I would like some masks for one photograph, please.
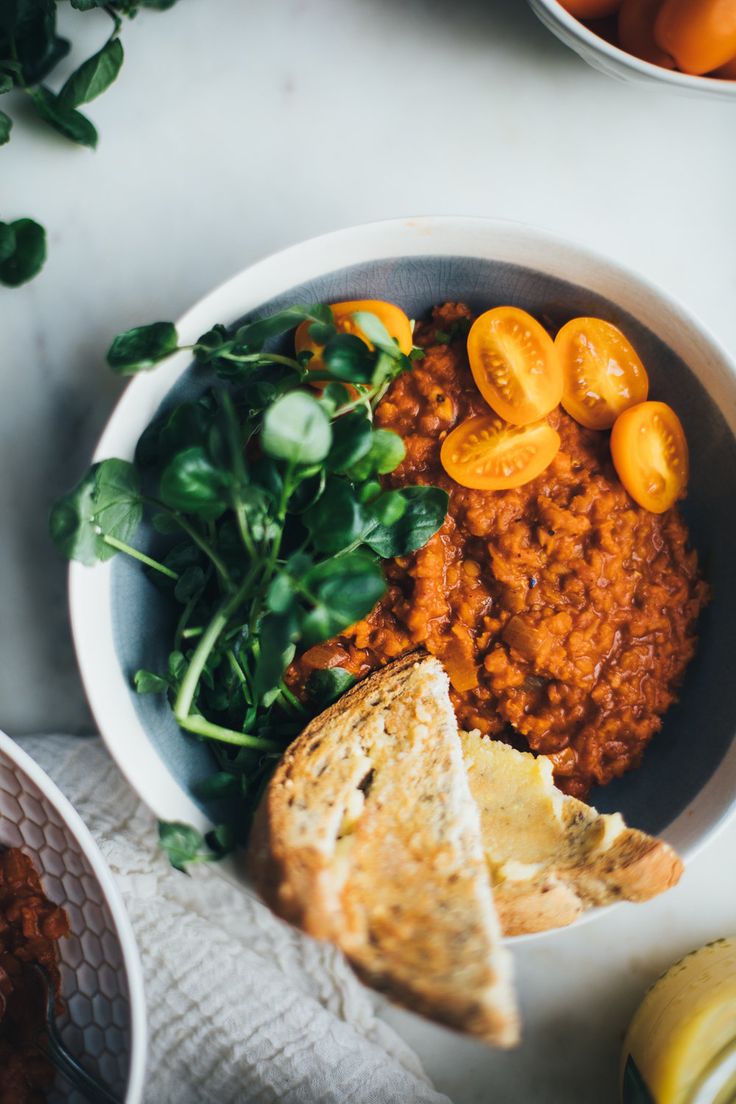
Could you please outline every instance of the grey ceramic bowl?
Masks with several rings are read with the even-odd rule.
[[[682,418],[692,453],[692,478],[684,510],[705,573],[713,588],[713,601],[702,617],[700,648],[687,673],[680,700],[667,715],[662,732],[652,742],[641,768],[591,796],[601,810],[621,810],[631,824],[662,834],[687,857],[732,810],[736,791],[736,697],[730,687],[736,608],[733,550],[736,546],[736,374],[732,362],[696,321],[659,289],[589,251],[524,226],[477,219],[425,218],[369,225],[324,236],[260,262],[215,291],[180,321],[180,333],[192,340],[217,321],[229,323],[298,302],[370,297],[392,300],[416,318],[443,300],[462,300],[478,311],[500,303],[516,304],[561,323],[579,314],[603,316],[624,329],[650,371],[652,396],[668,400]],[[80,666],[91,705],[110,750],[134,786],[160,816],[205,825],[211,811],[193,797],[193,785],[213,768],[209,748],[179,731],[165,702],[158,696],[137,697],[129,687],[136,668],[165,668],[171,613],[161,595],[133,563],[122,557],[90,569],[74,564],[71,570],[71,610]],[[131,457],[137,438],[159,408],[203,387],[203,378],[183,354],[130,385],[108,425],[95,456]]]

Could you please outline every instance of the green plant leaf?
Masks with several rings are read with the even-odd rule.
[[[304,391],[297,390],[288,392],[268,408],[264,417],[261,438],[262,449],[271,456],[288,461],[294,464],[307,465],[321,462],[328,454],[332,441],[332,431],[328,417],[316,399]]]
[[[332,322],[332,313],[330,308],[323,305],[294,305],[266,318],[247,323],[239,327],[234,335],[235,344],[254,350],[261,349],[265,342],[281,335],[306,320],[328,324]]]
[[[155,673],[140,668],[134,675],[134,686],[137,694],[165,693],[169,690],[169,685],[168,681]]]
[[[339,333],[323,349],[322,358],[329,373],[336,379],[348,382],[369,384],[372,380],[375,364],[375,357],[361,339],[351,334]]]
[[[346,480],[333,477],[328,480],[323,495],[303,514],[303,520],[311,536],[314,547],[320,552],[333,553],[340,551],[358,539],[365,529],[366,519],[363,508],[357,500],[351,486]]]
[[[45,86],[41,85],[28,90],[28,94],[33,102],[40,117],[59,133],[68,139],[78,144],[93,149],[97,147],[98,137],[96,129],[89,119],[77,110],[66,107],[52,91]]]
[[[12,120],[6,113],[0,111],[0,146],[6,144],[10,138],[10,133],[13,125]],[[3,79],[0,76],[0,81]]]
[[[160,495],[163,502],[174,510],[202,515],[211,518],[219,516],[228,504],[227,494],[230,482],[228,474],[211,462],[203,447],[195,446],[177,453],[165,468],[160,481]]]
[[[383,558],[391,558],[404,555],[423,547],[442,525],[446,515],[449,499],[448,493],[440,488],[430,486],[404,487],[395,493],[405,500],[406,508],[402,515],[392,524],[388,525],[377,519],[375,524],[364,536],[365,543]]]
[[[255,676],[256,691],[261,697],[278,686],[285,670],[294,654],[294,641],[297,635],[296,621],[291,613],[276,613],[270,612],[264,617],[260,626],[260,651]]]
[[[355,675],[340,667],[313,670],[307,683],[306,689],[310,698],[319,709],[324,709],[343,695],[357,680]]]
[[[13,287],[18,286],[34,277],[42,268],[46,258],[46,236],[44,228],[32,219],[23,218],[8,225],[0,237],[0,283]],[[1,259],[12,241],[12,253]]]
[[[94,519],[104,535],[110,536],[127,543],[134,537],[142,519],[143,509],[140,490],[140,478],[133,464],[127,461],[112,458],[104,461],[97,466],[96,472],[94,496]]]
[[[350,467],[368,453],[371,448],[373,436],[371,422],[363,410],[347,413],[332,423],[333,443],[326,460],[327,467],[333,471],[341,472]]]
[[[395,470],[405,457],[406,449],[402,438],[396,433],[390,430],[382,429],[373,430],[371,446],[367,454],[351,467],[349,473],[350,477],[358,481],[362,481],[374,475],[387,474]]]
[[[151,324],[135,327],[115,337],[107,353],[107,363],[117,374],[130,375],[153,368],[156,364],[176,352],[178,347],[178,336],[175,326],[170,322],[157,322]]]
[[[14,86],[13,77],[10,72],[4,71],[2,68],[3,63],[0,62],[0,95],[4,94],[12,90]]]
[[[236,796],[242,793],[241,781],[237,775],[226,771],[214,772],[198,782],[194,783],[193,788],[196,795],[205,800],[213,800]]]
[[[323,561],[307,572],[303,583],[318,601],[304,619],[302,625],[303,643],[308,646],[329,638],[366,616],[386,592],[386,583],[380,566],[373,557],[361,550]]]
[[[167,822],[159,821],[158,828],[160,845],[167,854],[172,867],[186,874],[186,864],[203,858],[201,853],[205,845],[203,835],[191,826],[178,822]]]
[[[57,101],[62,109],[69,110],[91,101],[105,91],[115,80],[123,63],[124,57],[123,46],[118,38],[112,38],[99,51],[84,62],[70,75],[62,88]]]
[[[57,501],[52,508],[49,520],[49,529],[50,535],[59,552],[66,558],[76,560],[88,566],[113,554],[113,550],[102,541],[94,522],[94,506],[95,470],[93,467],[74,489]]]
[[[354,313],[352,317],[354,322],[374,346],[391,357],[396,358],[402,355],[397,343],[390,335],[382,321],[373,312],[360,311]]]
[[[143,511],[137,472],[130,462],[110,458],[92,467],[75,488],[56,502],[52,509],[49,522],[50,534],[58,550],[68,559],[73,559],[88,565],[112,557],[116,550],[104,541],[106,535],[127,543],[133,537],[141,521]]]
[[[176,600],[183,604],[187,603],[192,599],[199,595],[205,586],[206,578],[205,573],[199,565],[194,565],[187,568],[180,576],[175,586],[174,592]]]
[[[12,225],[0,221],[0,265],[14,254],[16,243],[16,238],[15,231]]]

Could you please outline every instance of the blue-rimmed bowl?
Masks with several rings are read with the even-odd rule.
[[[663,835],[687,859],[733,810],[736,794],[736,696],[730,691],[731,665],[736,635],[736,576],[733,569],[736,528],[736,366],[703,327],[660,288],[587,249],[523,225],[473,218],[425,217],[376,223],[328,234],[280,252],[244,270],[198,303],[177,323],[182,340],[190,343],[217,322],[230,323],[296,302],[372,298],[391,299],[416,318],[444,300],[462,300],[478,311],[500,303],[516,304],[559,323],[578,315],[598,315],[613,321],[628,335],[648,368],[652,396],[667,400],[681,416],[691,448],[692,476],[684,512],[706,576],[713,587],[713,601],[702,617],[698,654],[688,670],[679,703],[671,709],[638,770],[591,795],[603,811],[620,810],[631,824]],[[137,565],[122,555],[90,569],[75,563],[70,570],[71,617],[82,678],[101,733],[124,774],[159,817],[207,826],[212,810],[193,796],[196,782],[213,769],[210,748],[179,731],[163,696],[136,696],[131,687],[132,674],[140,667],[163,671],[169,648],[171,610]],[[94,456],[131,458],[140,433],[161,407],[204,385],[184,352],[130,383],[107,426]]]

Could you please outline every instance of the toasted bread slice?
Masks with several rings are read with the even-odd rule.
[[[276,912],[316,937],[333,940],[344,951],[358,974],[369,984],[413,1010],[496,1045],[511,1046],[518,1039],[518,1021],[510,977],[510,956],[502,946],[482,844],[478,812],[470,794],[456,722],[449,698],[447,677],[436,658],[407,656],[364,680],[313,722],[288,749],[271,782],[256,816],[249,855],[250,872],[259,891]]]
[[[493,884],[494,899],[505,936],[523,934],[571,924],[585,909],[619,900],[644,901],[677,884],[684,866],[670,846],[626,825],[620,814],[603,815],[579,800],[565,795],[554,786],[550,760],[524,753],[499,742],[483,739],[476,732],[460,734],[471,792],[479,808],[486,856]]]

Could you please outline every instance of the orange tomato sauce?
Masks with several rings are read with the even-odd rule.
[[[449,431],[467,417],[489,413],[469,370],[464,333],[447,345],[436,341],[472,315],[462,303],[436,307],[430,320],[417,325],[415,339],[426,355],[394,383],[376,411],[376,424],[400,433],[407,447],[405,461],[385,482],[392,487],[409,482],[441,485],[451,493],[449,514],[441,530],[416,554],[385,564],[390,590],[372,613],[339,637],[307,650],[290,669],[290,683],[300,691],[314,669],[340,666],[359,676],[421,646],[441,658],[451,678],[453,703],[461,726],[552,757],[557,785],[566,792],[583,797],[593,784],[604,784],[639,764],[647,743],[659,729],[696,647],[695,622],[708,596],[684,522],[676,507],[658,516],[637,506],[624,490],[611,464],[608,433],[585,429],[559,408],[547,417],[562,439],[560,451],[547,469],[531,483],[509,491],[489,491],[461,488],[443,472],[439,450]]]

